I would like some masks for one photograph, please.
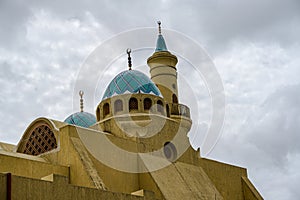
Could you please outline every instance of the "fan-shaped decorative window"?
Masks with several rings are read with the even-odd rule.
[[[57,148],[57,144],[54,133],[53,132],[51,128],[46,124],[41,124],[35,127],[27,137],[23,138],[21,142],[22,143],[22,147],[16,152],[32,155],[38,155],[52,150],[56,148]]]
[[[150,109],[152,105],[152,100],[149,98],[145,98],[144,101],[144,110],[150,110]]]
[[[130,98],[129,103],[129,111],[134,110],[138,110],[138,100],[135,98]]]
[[[103,118],[110,113],[110,108],[109,103],[105,103],[103,107]]]
[[[123,111],[123,104],[122,100],[119,99],[115,101],[114,104],[114,109],[115,113],[120,112],[118,111]]]

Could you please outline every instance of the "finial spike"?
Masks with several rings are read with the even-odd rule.
[[[81,89],[79,92],[80,100],[80,109],[82,113],[83,111],[83,97],[84,93]]]
[[[131,50],[129,47],[126,51],[128,55],[128,66],[130,71],[132,66],[131,59],[131,55],[130,57]]]
[[[161,35],[161,21],[157,21],[158,25],[159,35]]]

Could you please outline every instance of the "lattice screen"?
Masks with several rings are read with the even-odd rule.
[[[38,126],[29,134],[27,138],[25,138],[22,142],[24,145],[20,153],[23,153],[31,155],[38,155],[54,149],[57,148],[57,143],[53,132],[49,126],[45,124],[41,124],[43,125]]]

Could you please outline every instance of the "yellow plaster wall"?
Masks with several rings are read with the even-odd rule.
[[[7,194],[7,178],[6,174],[1,174],[0,172],[0,199],[7,199],[6,192]]]
[[[88,199],[86,200],[111,199],[136,200],[147,200],[154,199],[153,193],[149,192],[145,192],[143,197],[128,194],[111,192],[89,188],[76,186],[69,184],[67,178],[59,175],[54,175],[54,179],[53,182],[33,179],[22,177],[16,176],[12,176],[12,200],[27,199],[34,199],[53,200],[64,199],[81,200]],[[6,175],[0,174],[0,188],[6,188]],[[6,195],[6,191],[0,190],[0,199],[5,199]]]
[[[144,174],[141,177],[142,180],[148,184],[143,183],[143,187],[148,190],[151,189],[147,187],[155,188],[156,197],[159,199],[175,200],[176,199],[195,199],[193,200],[202,199],[208,199],[224,200],[212,182],[209,178],[205,173],[202,168],[188,164],[183,163],[179,162],[175,162],[162,169]]]
[[[198,164],[200,166],[204,169],[205,172],[214,184],[225,200],[233,200],[231,199],[240,200],[244,200],[243,190],[242,188],[241,177],[243,176],[247,176],[247,172],[245,168],[238,167],[231,165],[211,160],[203,158],[200,158]]]
[[[150,68],[150,72],[152,81],[157,85],[161,92],[164,97],[164,100],[169,103],[173,102],[172,101],[172,94],[176,94],[177,98],[178,97],[177,82],[177,70],[176,72],[177,57],[173,55],[169,52],[165,51],[166,52],[155,52],[152,56],[148,58],[147,63]],[[172,86],[174,85],[175,87]]]
[[[84,166],[82,161],[71,140],[71,137],[77,137],[78,139],[78,133],[77,135],[76,127],[70,125],[66,125],[66,126],[60,128],[59,134],[60,142],[60,146],[57,152],[41,155],[44,157],[48,159],[53,163],[56,163],[62,165],[69,166],[70,170],[69,175],[70,179],[70,183],[75,185],[89,187],[95,187]]]
[[[50,174],[54,173],[66,176],[68,177],[69,173],[69,171],[68,167],[60,165],[53,164],[45,162],[38,161],[25,158],[8,155],[0,154],[0,172],[9,172],[15,175],[40,179],[41,178]],[[25,157],[29,157],[31,156],[27,156]]]
[[[139,189],[143,189],[153,191],[155,195],[156,199],[164,199],[164,197],[159,187],[152,177],[150,173],[140,173],[139,176]]]
[[[242,183],[244,196],[244,200],[263,200],[263,198],[259,193],[254,186],[247,177],[242,177]]]
[[[92,158],[92,159],[97,170],[99,174],[105,185],[109,191],[118,192],[128,193],[129,194],[140,189],[139,186],[138,174],[136,173],[128,173],[116,170],[105,165],[94,158]]]
[[[151,152],[158,149],[162,148],[165,142],[172,141],[176,135],[186,141],[188,141],[187,134],[190,129],[192,123],[190,119],[184,118],[178,118],[178,120],[174,120],[169,118],[157,115],[153,115],[149,118],[149,122],[144,127],[138,124],[139,122],[145,116],[139,116],[129,115],[127,118],[123,119],[117,117],[108,119],[99,123],[99,126],[104,127],[104,126],[109,127],[110,131],[109,132],[115,136],[120,137],[126,139],[121,143],[116,145],[121,147],[129,151],[133,151],[132,145],[127,144],[127,141],[136,141],[137,137],[135,136],[132,137],[128,134],[132,134],[138,132],[145,133],[147,136],[138,138],[138,143],[143,144],[142,148],[138,148],[139,152]],[[122,120],[125,124],[128,117],[128,123],[131,123],[131,125],[121,127]],[[119,140],[112,140],[113,142],[117,142]]]
[[[99,175],[103,181],[108,190],[116,192],[131,193],[140,189],[139,186],[138,174],[136,173],[129,173],[121,171],[114,169],[114,166],[108,166],[104,164],[100,161],[93,157],[93,155],[89,154],[90,157],[93,162],[95,167],[97,170]],[[107,138],[115,145],[120,148],[122,148],[128,151],[133,152],[137,152],[137,145],[134,141],[128,140],[110,135],[106,135]],[[115,163],[120,163],[120,161],[115,158]],[[107,156],[113,157],[116,155],[110,154],[112,155],[108,154]]]
[[[79,140],[79,136],[77,132],[78,131],[85,134],[89,134],[96,131],[79,127],[68,125],[60,128],[60,150],[53,154],[47,154],[43,156],[52,161],[50,162],[58,163],[70,166],[70,183],[75,185],[95,188],[96,187],[93,181],[91,171],[92,168],[95,168],[97,175],[102,179],[105,186],[108,190],[117,192],[130,193],[139,189],[138,182],[138,175],[136,174],[127,173],[115,170],[103,164],[96,159],[88,152],[88,158],[82,158],[78,151],[87,151],[82,145],[78,146],[73,140]],[[131,151],[136,152],[137,147],[136,143],[129,140],[123,140],[125,139],[107,135],[107,137],[120,147],[125,146]],[[87,159],[91,159],[92,163],[88,163],[89,170],[84,164]]]

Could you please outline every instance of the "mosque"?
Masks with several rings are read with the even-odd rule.
[[[42,117],[35,120],[28,126],[17,145],[0,143],[0,199],[41,199],[45,200],[60,199],[104,199],[143,200],[162,199],[245,200],[259,200],[263,199],[259,193],[247,177],[247,169],[200,157],[200,150],[194,150],[191,146],[187,135],[192,126],[192,122],[189,107],[178,101],[177,66],[177,57],[168,51],[159,22],[159,33],[154,53],[147,60],[151,78],[139,71],[132,69],[130,48],[127,50],[128,58],[128,69],[119,73],[108,85],[101,100],[95,110],[95,115],[84,111],[83,106],[83,91],[79,91],[80,99],[80,111],[70,115],[63,122]]]

